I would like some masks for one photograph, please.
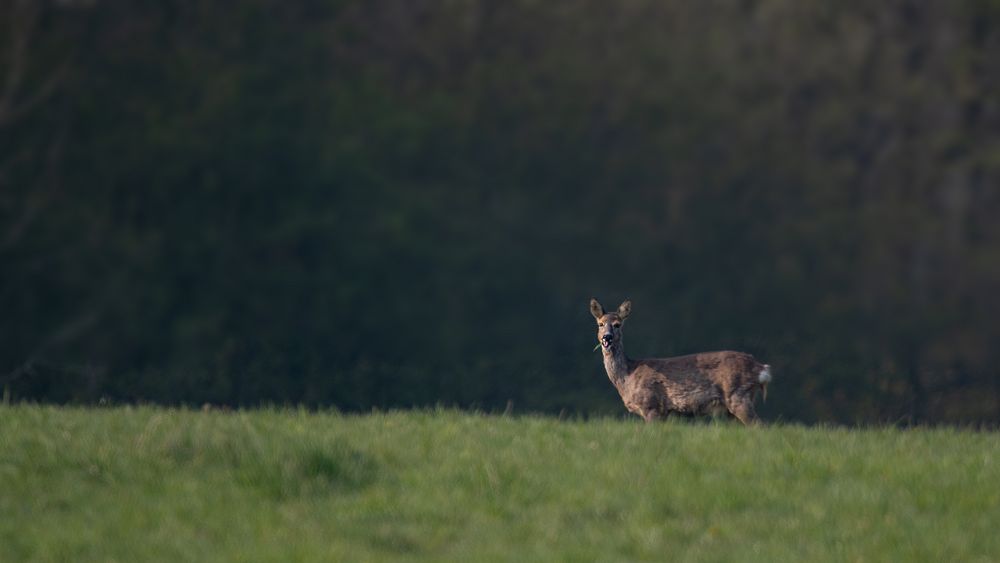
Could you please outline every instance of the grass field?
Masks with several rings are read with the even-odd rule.
[[[358,416],[288,410],[266,410],[225,413],[150,408],[92,409],[16,406],[0,408],[0,560],[125,561],[153,560],[268,561],[322,560],[747,561],[1000,561],[1000,434],[946,429],[840,429],[781,426],[747,429],[728,423],[646,425],[637,420],[560,421],[552,418],[484,416],[445,410],[386,413]]]

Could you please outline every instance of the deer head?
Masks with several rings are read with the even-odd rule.
[[[631,303],[628,299],[618,307],[617,311],[606,313],[603,307],[596,299],[592,299],[590,303],[590,310],[596,321],[598,326],[598,340],[600,345],[607,351],[619,344],[621,340],[621,328],[625,320],[629,316],[631,309]]]

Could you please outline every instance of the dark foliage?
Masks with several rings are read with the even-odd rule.
[[[1000,1],[808,3],[786,0],[730,2],[511,2],[397,0],[209,3],[107,0],[9,1],[0,13],[0,374],[11,397],[60,402],[145,401],[249,405],[282,402],[360,409],[445,403],[473,407],[618,412],[617,399],[596,356],[588,299],[634,300],[626,347],[633,356],[668,355],[716,349],[745,350],[776,366],[765,418],[841,421],[1000,421],[1000,190]]]

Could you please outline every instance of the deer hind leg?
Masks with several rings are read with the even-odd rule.
[[[730,412],[746,426],[756,425],[760,422],[755,410],[751,397],[747,396],[734,396],[729,398],[727,407]]]
[[[667,418],[666,414],[662,413],[657,409],[643,410],[642,416],[647,424],[658,420],[664,420]]]
[[[734,416],[725,405],[723,405],[721,401],[712,405],[706,410],[712,421],[725,420],[734,418]]]

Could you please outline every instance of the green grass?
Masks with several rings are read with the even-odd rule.
[[[781,426],[747,429],[731,424],[643,424],[637,420],[560,421],[552,418],[483,416],[452,411],[417,411],[356,416],[288,410],[265,410],[228,413],[148,408],[90,409],[18,406],[0,408],[0,560],[126,561],[149,560],[265,561],[328,560],[743,561],[1000,561],[1000,434],[949,429],[840,429]]]

